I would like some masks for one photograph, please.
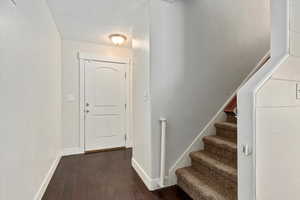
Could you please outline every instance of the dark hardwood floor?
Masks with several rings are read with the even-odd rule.
[[[131,166],[131,149],[121,150],[88,154],[63,157],[46,191],[42,200],[191,200],[187,195],[176,186],[153,192],[148,191],[146,187]]]

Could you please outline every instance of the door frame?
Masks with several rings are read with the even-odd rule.
[[[126,79],[126,103],[127,107],[125,113],[125,126],[126,134],[125,147],[128,148],[132,147],[132,136],[133,138],[132,129],[132,72],[130,58],[105,57],[94,54],[82,52],[78,52],[79,68],[79,111],[80,115],[79,120],[79,145],[83,154],[85,151],[85,114],[84,110],[85,106],[84,104],[85,96],[85,62],[97,62],[116,63],[125,65]]]

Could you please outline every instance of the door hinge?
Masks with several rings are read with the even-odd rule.
[[[126,71],[124,76],[126,81],[127,77],[127,73],[126,74]]]
[[[127,134],[125,132],[124,138],[126,142],[127,140]]]
[[[127,104],[124,105],[125,109],[126,111],[127,109]]]

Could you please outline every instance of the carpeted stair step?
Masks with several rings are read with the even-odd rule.
[[[236,143],[231,141],[226,138],[218,136],[207,136],[203,138],[204,146],[204,150],[214,156],[216,159],[229,165],[236,168],[237,166],[237,145]]]
[[[237,124],[228,122],[219,122],[221,123],[216,123],[215,126],[217,135],[222,137],[227,138],[235,142],[237,141]]]
[[[204,151],[200,151],[196,152],[191,152],[190,156],[192,160],[192,167],[203,172],[204,168],[203,170],[203,167],[207,168],[205,170],[209,170],[206,172],[214,173],[210,175],[217,176],[221,176],[235,183],[237,182],[237,169],[226,164],[216,159],[210,154]],[[201,169],[197,167],[201,165]]]
[[[176,173],[178,180],[178,185],[185,191],[195,200],[237,200],[237,127],[235,115],[229,116],[227,112],[227,121],[218,123],[215,124],[216,132],[216,136],[207,136],[203,138],[204,146],[204,150],[193,152],[189,155],[192,161],[192,166],[186,168],[178,169]]]
[[[185,167],[187,168],[182,168],[177,170],[176,173],[178,180],[178,185],[195,200],[236,200],[237,198],[235,193],[231,193],[231,191],[224,192],[221,185],[220,185],[208,176],[198,171],[191,167]]]
[[[220,161],[216,159],[210,154],[204,151],[200,151],[198,152],[194,152],[190,154],[190,156],[192,160],[192,168],[208,176],[213,180],[220,185],[222,185],[222,189],[224,193],[229,192],[235,194],[237,193],[237,169]]]
[[[226,121],[230,123],[235,123],[236,125],[237,121],[237,118],[235,113],[231,112],[230,113],[226,113],[227,119]]]

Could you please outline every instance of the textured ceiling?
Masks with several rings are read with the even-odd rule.
[[[112,45],[108,37],[111,33],[124,33],[129,39],[126,46],[130,46],[131,40],[131,32],[134,22],[136,10],[141,0],[47,0],[49,7],[53,14],[54,19],[63,38],[64,39],[83,41],[101,44]]]

